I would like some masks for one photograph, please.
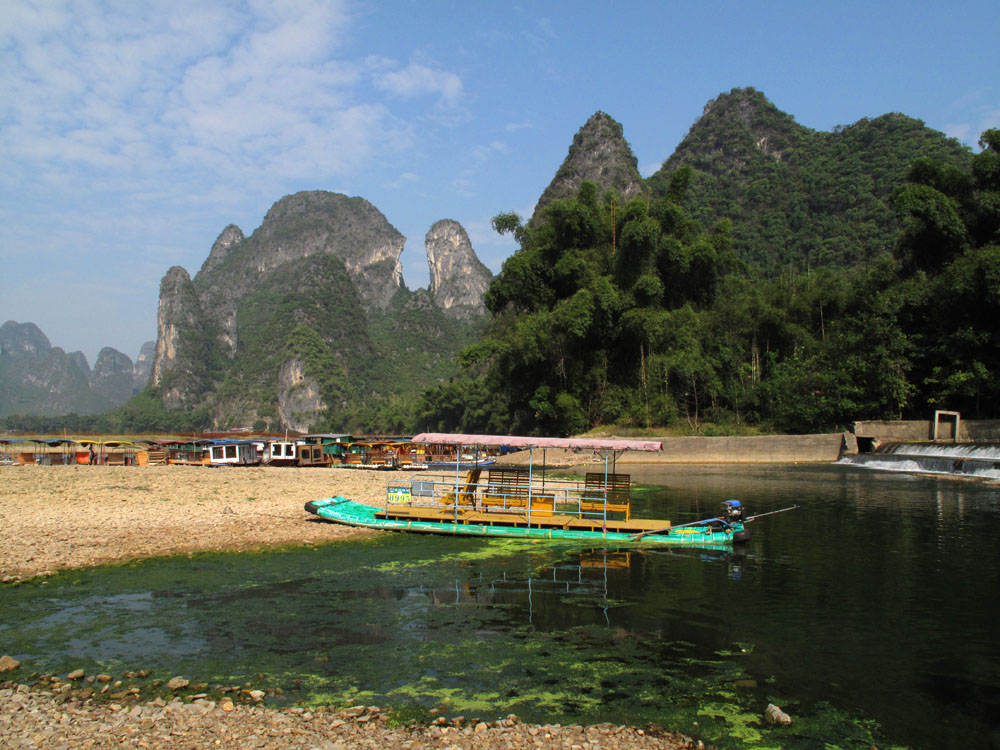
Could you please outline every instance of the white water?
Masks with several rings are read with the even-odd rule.
[[[1000,460],[1000,444],[950,444],[900,443],[887,445],[884,451],[879,451],[879,454],[890,455],[925,456],[944,457],[956,459],[967,459]]]
[[[1000,479],[1000,444],[908,444],[902,443],[885,446],[880,452],[872,454],[862,454],[844,457],[838,463],[881,471],[934,474],[995,479]]]

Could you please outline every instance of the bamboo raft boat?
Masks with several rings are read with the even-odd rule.
[[[387,485],[385,502],[377,507],[338,496],[306,503],[305,510],[331,522],[383,530],[479,537],[581,542],[618,545],[671,546],[726,548],[749,539],[740,500],[726,500],[723,515],[677,526],[660,519],[637,519],[632,517],[629,475],[616,472],[613,461],[625,450],[660,450],[661,444],[655,441],[543,438],[504,436],[421,434],[412,441],[461,446],[502,446],[531,449],[528,469],[509,467],[478,467],[449,476],[391,480]],[[583,481],[554,479],[534,471],[533,454],[534,449],[561,448],[600,453],[605,459],[604,471],[587,472]]]

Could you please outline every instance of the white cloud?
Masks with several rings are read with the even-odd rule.
[[[0,50],[7,62],[7,94],[0,98],[0,157],[26,182],[42,172],[59,172],[64,190],[84,189],[103,174],[110,185],[123,174],[159,183],[174,182],[179,193],[208,181],[217,186],[265,177],[272,181],[321,174],[332,177],[361,169],[374,157],[413,146],[412,117],[394,112],[377,90],[395,97],[433,96],[427,114],[437,116],[439,107],[455,107],[463,97],[459,76],[437,67],[415,62],[404,68],[386,58],[348,59],[338,55],[351,34],[351,9],[347,3],[324,0],[230,3],[206,8],[196,0],[139,4],[83,0],[38,10],[23,0],[4,12],[0,33]],[[369,88],[371,70],[376,71],[376,93]]]
[[[422,59],[404,63],[385,57],[347,54],[356,47],[353,5],[344,0],[269,2],[259,0],[179,0],[136,3],[125,0],[47,0],[40,8],[28,0],[4,0],[0,20],[0,47],[4,68],[0,105],[0,225],[5,226],[0,251],[6,274],[0,274],[0,302],[16,304],[15,290],[29,287],[35,295],[68,283],[37,275],[39,259],[93,281],[53,297],[81,306],[88,294],[122,295],[128,288],[138,330],[129,337],[141,342],[155,333],[156,290],[164,269],[176,263],[195,273],[218,231],[232,220],[249,233],[277,196],[305,188],[338,188],[350,194],[371,177],[410,192],[420,187],[416,165],[426,165],[437,127],[466,116],[462,79],[438,63]],[[405,160],[389,173],[387,165],[401,153]]]
[[[979,125],[976,134],[976,141],[979,137],[985,130],[995,128],[1000,128],[1000,108],[997,108],[983,114],[979,121]]]
[[[470,198],[475,196],[475,179],[476,173],[472,170],[465,169],[461,171],[451,182],[452,190],[458,195],[465,198]]]
[[[510,153],[511,150],[508,144],[502,141],[495,140],[487,144],[473,148],[472,153],[473,159],[480,162],[485,161],[491,158],[495,155],[504,155]]]
[[[376,76],[376,87],[402,98],[411,98],[423,96],[437,96],[445,106],[455,106],[459,104],[463,94],[463,87],[461,79],[453,73],[433,68],[419,62],[411,62],[406,68],[384,72]]]
[[[403,172],[398,178],[384,183],[384,186],[391,189],[398,189],[418,183],[420,179],[418,175],[412,172]]]
[[[534,127],[533,123],[529,120],[513,123],[508,123],[505,127],[506,132],[514,132],[525,129],[530,129]]]
[[[971,121],[950,123],[945,125],[944,132],[949,136],[956,138],[962,142],[973,147],[978,151],[978,142],[981,135],[985,130],[1000,127],[1000,109],[988,110],[984,109],[974,114],[975,119]]]

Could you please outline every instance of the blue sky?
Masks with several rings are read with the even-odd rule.
[[[618,119],[647,177],[670,155],[711,98],[736,87],[753,86],[806,127],[822,130],[891,112],[903,112],[974,147],[983,128],[1000,126],[1000,15],[995,2],[538,2],[328,1],[253,2],[94,0],[44,1],[0,0],[0,320],[35,321],[57,347],[84,351],[92,365],[101,346],[112,346],[135,358],[143,341],[155,339],[159,280],[172,264],[196,274],[222,228],[234,222],[249,236],[275,201],[298,190],[324,189],[367,198],[408,238],[402,258],[406,283],[412,290],[428,284],[423,238],[433,222],[446,217],[463,223],[479,256],[495,272],[515,247],[489,230],[491,216],[510,209],[527,215],[565,157],[574,133],[599,109]]]

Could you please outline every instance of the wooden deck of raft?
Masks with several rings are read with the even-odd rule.
[[[637,533],[671,527],[669,521],[632,519],[630,511],[630,477],[626,474],[587,473],[579,509],[585,513],[604,514],[606,496],[608,513],[624,514],[623,519],[585,517],[553,510],[553,496],[532,488],[530,521],[528,511],[529,477],[526,471],[514,469],[495,469],[488,471],[486,483],[479,485],[480,469],[469,472],[458,494],[458,510],[451,508],[396,505],[376,513],[376,518],[407,521],[495,526]],[[455,494],[453,490],[444,496],[445,504],[455,505]]]
[[[528,513],[464,510],[459,510],[456,516],[455,510],[402,506],[379,511],[375,514],[376,518],[384,519],[452,523],[494,526],[517,527],[529,528]],[[670,528],[670,521],[633,519],[625,520],[608,520],[581,518],[575,516],[557,515],[542,515],[532,512],[530,522],[530,528],[539,528],[600,531],[605,529],[610,532],[633,533]]]

